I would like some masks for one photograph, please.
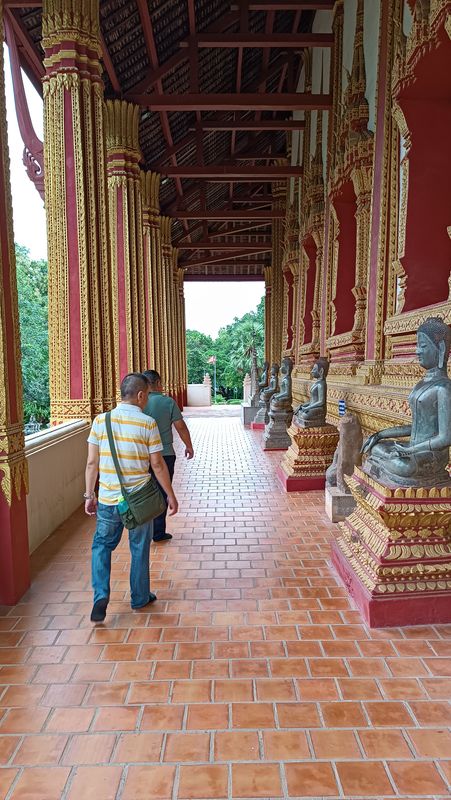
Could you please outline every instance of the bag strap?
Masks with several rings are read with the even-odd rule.
[[[118,479],[121,486],[122,492],[124,499],[126,496],[126,489],[123,482],[123,479],[119,464],[118,458],[113,436],[111,421],[111,413],[112,412],[108,411],[105,416],[105,420],[106,428],[110,449],[114,464]]]

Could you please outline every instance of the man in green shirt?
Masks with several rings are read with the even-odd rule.
[[[185,446],[185,455],[187,459],[193,458],[194,452],[189,431],[178,406],[172,398],[163,394],[163,389],[159,373],[154,370],[148,370],[143,373],[147,379],[150,387],[150,391],[144,413],[154,418],[158,427],[163,448],[162,454],[168,468],[170,478],[172,483],[176,458],[173,446],[173,437],[172,426],[174,426]],[[166,510],[154,520],[153,540],[157,542],[171,539],[172,535],[166,532]],[[167,501],[167,496],[155,476],[161,492]]]

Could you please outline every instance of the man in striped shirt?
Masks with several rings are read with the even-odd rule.
[[[86,472],[85,510],[88,515],[97,515],[97,524],[92,546],[92,582],[94,593],[94,603],[91,615],[92,622],[102,622],[105,618],[110,592],[111,554],[120,542],[123,527],[117,506],[123,496],[111,453],[105,423],[105,414],[100,414],[94,420],[88,440],[88,458]],[[171,516],[178,511],[178,503],[173,491],[167,467],[162,455],[163,448],[155,420],[142,412],[148,400],[149,387],[146,379],[141,373],[131,373],[124,378],[120,386],[121,402],[111,413],[112,431],[124,485],[131,492],[138,490],[150,480],[149,465],[168,496],[168,512]],[[129,531],[129,544],[131,555],[130,580],[131,602],[132,609],[139,609],[156,600],[156,595],[150,592],[149,553],[153,530],[152,520]],[[99,476],[99,495],[97,500],[94,487]]]

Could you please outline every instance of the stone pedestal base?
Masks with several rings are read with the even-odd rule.
[[[245,426],[249,426],[253,422],[258,410],[258,406],[252,406],[246,403],[241,403],[242,415],[242,421]]]
[[[330,520],[335,523],[343,520],[352,513],[355,508],[356,503],[352,495],[341,492],[337,487],[331,486],[326,486],[325,493],[325,511]]]
[[[261,422],[256,422],[255,419],[252,423],[251,421],[251,430],[264,430],[265,428],[265,424]]]
[[[270,410],[269,415],[269,421],[265,428],[262,441],[263,450],[286,450],[290,445],[291,441],[287,431],[292,419],[293,412],[291,408],[289,411],[283,411],[279,412]]]
[[[340,533],[332,547],[332,561],[365,620],[372,627],[451,623],[451,484],[438,488],[411,488],[388,487],[369,477],[359,467],[348,481],[356,503],[355,511],[346,519],[339,523]]]
[[[291,444],[282,460],[278,473],[286,491],[305,491],[325,488],[325,472],[332,462],[339,436],[338,431],[334,426],[327,424],[323,426],[306,428],[293,423],[287,432],[291,440]]]

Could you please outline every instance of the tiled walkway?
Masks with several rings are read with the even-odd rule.
[[[182,511],[171,523],[174,541],[152,549],[153,587],[160,597],[150,613],[131,613],[128,603],[128,552],[125,542],[115,555],[112,601],[105,625],[93,628],[90,621],[89,559],[93,523],[79,513],[34,555],[34,584],[25,600],[0,618],[0,742],[0,797],[16,800],[157,800],[165,798],[320,798],[449,797],[451,777],[451,626],[368,631],[330,571],[328,542],[334,530],[324,517],[322,493],[285,496],[272,475],[281,454],[264,455],[259,448],[260,434],[244,430],[237,418],[190,419],[197,459],[185,465],[178,459],[176,487]]]

